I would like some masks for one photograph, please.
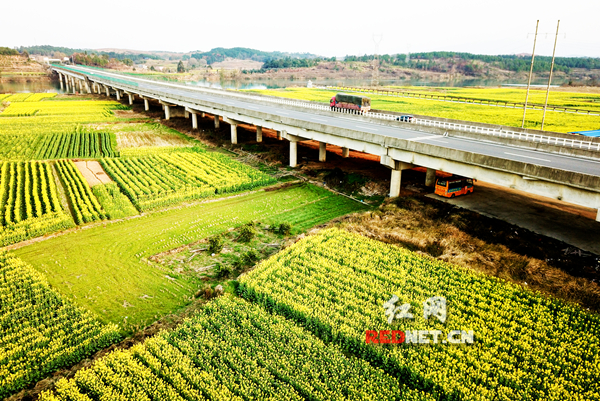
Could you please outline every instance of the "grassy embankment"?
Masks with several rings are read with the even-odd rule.
[[[104,322],[122,323],[125,328],[146,324],[189,303],[192,297],[204,284],[199,278],[179,273],[148,261],[149,256],[178,247],[227,230],[253,220],[258,220],[270,224],[288,222],[292,224],[296,233],[341,215],[366,209],[358,203],[313,186],[297,186],[274,191],[261,191],[240,196],[154,213],[130,220],[77,231],[18,249],[15,254],[46,275],[50,284],[83,306],[97,313]]]
[[[379,95],[368,94],[372,101],[371,105],[373,109],[384,110],[402,113],[426,115],[430,116],[517,127],[521,126],[523,113],[522,109],[516,109],[483,105],[446,102],[437,100],[394,97]],[[565,132],[600,129],[600,117],[568,113],[547,111],[544,126],[545,131]],[[327,103],[339,91],[307,88],[289,88],[282,90],[252,90],[260,94]],[[565,92],[551,93],[549,103],[573,107],[580,107],[592,110],[600,110],[600,94],[581,94]],[[473,97],[494,100],[509,100],[515,102],[525,102],[525,91],[513,89],[469,89],[464,92],[452,89],[448,94]],[[542,110],[528,110],[526,115],[525,128],[536,129],[541,129]],[[545,91],[533,90],[530,94],[530,102],[542,103],[545,98]]]

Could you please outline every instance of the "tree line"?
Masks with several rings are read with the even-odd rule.
[[[499,68],[515,72],[529,71],[531,60],[531,56],[507,55],[484,55],[467,53],[438,51],[432,52],[390,55],[386,54],[378,56],[380,64],[386,64],[421,69],[436,70],[436,68],[443,68],[442,63],[453,62],[466,68],[477,69],[478,65],[471,63],[474,61],[481,61]],[[555,57],[555,71],[562,71],[568,73],[573,68],[596,69],[600,69],[600,58],[582,57]],[[542,72],[550,70],[551,62],[551,57],[547,56],[536,56],[534,66],[534,72]],[[374,55],[354,56],[345,56],[344,62],[358,61],[367,62],[374,60]]]

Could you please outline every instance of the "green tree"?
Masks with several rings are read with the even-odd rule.
[[[183,73],[185,72],[185,68],[182,61],[180,60],[177,66],[177,72],[179,73]]]

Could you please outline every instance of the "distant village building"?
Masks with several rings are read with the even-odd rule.
[[[310,79],[307,83],[307,88],[312,88],[313,86],[312,82]]]

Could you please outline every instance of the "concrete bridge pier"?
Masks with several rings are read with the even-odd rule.
[[[64,90],[62,75],[63,74],[58,73],[59,83],[60,81],[60,86],[61,90]]]
[[[435,169],[427,168],[426,175],[426,179],[425,183],[426,187],[432,187],[435,185],[436,177],[436,171]]]
[[[190,115],[189,117],[189,111],[186,109],[184,112],[184,117],[187,119],[189,119]]]
[[[214,115],[214,127],[215,129],[219,129],[220,127],[220,122],[219,117],[218,115]]]
[[[72,93],[75,94],[76,92],[76,84],[74,79],[72,77],[71,81],[71,85]]]
[[[231,131],[231,143],[233,144],[237,144],[237,124],[232,124],[230,125]]]
[[[285,131],[277,131],[277,138],[278,140],[282,140],[282,135],[286,134],[285,133]]]
[[[78,80],[79,92],[79,93],[83,93],[83,87],[82,80]]]
[[[319,162],[325,162],[326,160],[326,145],[328,145],[324,142],[319,142]]]
[[[257,126],[256,137],[256,141],[260,143],[263,139],[262,138],[262,126]]]
[[[349,156],[349,148],[345,147],[342,147],[342,157],[344,158],[348,158]]]
[[[117,101],[120,101],[121,96],[120,91],[119,89],[116,89],[116,97]]]
[[[198,114],[195,110],[189,109],[186,108],[186,114],[191,114],[192,126],[193,129],[198,129],[198,123],[197,114]]]
[[[133,103],[134,98],[134,94],[130,93],[127,93],[129,98],[129,105],[132,105]]]
[[[414,168],[416,166],[414,164],[402,162],[394,159],[387,155],[382,155],[381,158],[380,163],[387,167],[391,168],[391,179],[390,192],[389,197],[398,197],[400,194],[401,183],[401,179],[402,171],[408,169]]]
[[[107,97],[110,97],[110,90],[108,86],[105,86],[106,94]]]
[[[204,112],[201,113],[201,118],[205,118],[205,116],[206,116]]]

